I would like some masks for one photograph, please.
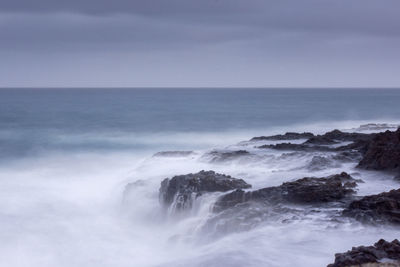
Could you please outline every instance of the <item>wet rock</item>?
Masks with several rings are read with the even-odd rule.
[[[330,147],[325,146],[313,145],[303,144],[283,143],[279,143],[281,144],[259,146],[258,148],[265,149],[271,149],[285,151],[296,151],[313,152],[317,151],[326,152],[331,152],[335,151],[335,149]]]
[[[321,178],[307,177],[291,182],[287,182],[275,187],[269,187],[253,191],[246,192],[240,189],[224,195],[218,199],[214,206],[214,211],[216,212],[233,207],[239,204],[253,201],[256,202],[266,202],[269,204],[274,204],[286,202],[300,204],[310,204],[321,203],[340,200],[356,192],[353,190],[357,185],[356,181],[351,176],[344,172],[343,173]]]
[[[248,159],[253,157],[256,155],[253,155],[249,152],[245,150],[227,151],[214,150],[206,154],[202,157],[209,158],[211,163],[212,162],[217,163],[234,160],[241,158],[246,158]]]
[[[193,151],[162,151],[154,154],[153,157],[184,157],[195,154]]]
[[[340,167],[340,164],[339,163],[334,161],[333,159],[321,156],[314,156],[311,161],[307,167],[308,170],[313,171],[318,171],[329,168],[335,168]]]
[[[355,133],[342,132],[342,131],[335,129],[335,130],[328,132],[321,136],[322,137],[333,140],[340,141],[351,141],[370,140],[374,137],[375,134]]]
[[[400,170],[400,127],[396,132],[387,131],[376,135],[369,144],[367,149],[361,161],[359,162],[358,167],[366,169],[383,170],[394,170],[392,171]]]
[[[358,200],[351,202],[349,206],[343,211],[343,215],[348,217],[352,217],[359,221],[366,223],[378,224],[383,223],[387,223],[400,224],[400,189],[399,189],[375,195],[366,196]]]
[[[307,140],[304,144],[308,144],[323,145],[328,145],[337,144],[338,142],[332,139],[328,138],[324,136],[316,136]]]
[[[176,210],[183,210],[192,206],[193,199],[207,192],[224,192],[236,189],[244,189],[252,187],[242,179],[234,178],[228,175],[215,173],[214,171],[200,171],[199,173],[175,176],[171,179],[167,178],[161,182],[161,187],[159,191],[159,196],[161,203],[167,207],[170,207],[173,203]]]
[[[333,264],[329,264],[328,267],[341,267],[362,266],[366,267],[379,266],[390,266],[394,267],[396,266],[400,266],[400,242],[396,239],[391,242],[388,242],[382,239],[376,243],[372,246],[364,246],[354,247],[350,250],[344,253],[335,254],[335,261]]]
[[[270,141],[289,140],[308,139],[314,136],[314,134],[309,132],[298,133],[292,132],[288,132],[282,135],[265,136],[255,137],[250,140],[251,141],[270,140]]]

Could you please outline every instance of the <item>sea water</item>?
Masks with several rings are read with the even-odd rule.
[[[183,88],[107,89],[0,89],[0,266],[272,266],[323,266],[334,261],[334,253],[348,251],[352,246],[370,245],[382,238],[389,240],[400,237],[396,228],[366,226],[350,220],[336,223],[331,220],[329,210],[309,214],[285,224],[285,214],[267,219],[248,229],[233,229],[222,233],[215,229],[204,230],[204,225],[213,215],[210,209],[218,194],[211,194],[197,200],[192,211],[183,217],[175,218],[160,208],[158,193],[161,180],[174,175],[213,170],[246,180],[256,189],[311,175],[319,177],[346,171],[366,181],[358,187],[358,195],[372,194],[399,187],[399,183],[386,174],[356,170],[353,163],[311,172],[305,167],[310,157],[285,156],[272,150],[259,155],[261,160],[233,161],[222,163],[210,163],[203,155],[208,151],[227,148],[252,150],[253,146],[243,142],[255,136],[282,133],[289,131],[308,131],[319,133],[334,129],[353,130],[365,123],[386,123],[396,125],[400,124],[400,89],[207,89]],[[153,153],[170,150],[194,151],[183,157],[153,157]],[[128,193],[125,187],[130,183],[137,183]]]

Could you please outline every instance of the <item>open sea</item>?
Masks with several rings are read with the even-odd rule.
[[[205,234],[200,229],[211,215],[210,206],[217,196],[205,198],[188,217],[173,220],[162,216],[158,195],[161,180],[167,177],[206,170],[213,170],[247,180],[256,189],[311,175],[319,177],[344,171],[360,175],[367,182],[360,186],[358,194],[372,194],[399,187],[400,183],[383,174],[357,170],[353,162],[311,173],[305,167],[310,157],[286,158],[272,151],[257,162],[212,163],[204,159],[204,153],[217,149],[239,148],[248,140],[255,136],[276,134],[291,131],[321,133],[335,129],[347,131],[357,130],[360,125],[374,123],[400,124],[400,89],[202,89],[198,88],[94,89],[59,89],[23,88],[18,89],[0,89],[0,241],[0,266],[36,266],[41,267],[104,266],[324,266],[334,261],[334,253],[347,251],[353,246],[373,244],[381,238],[392,240],[400,237],[398,231],[389,227],[369,227],[351,222],[335,223],[326,219],[330,212],[324,210],[289,223],[283,223],[282,218],[269,220],[245,231],[232,231],[225,233],[209,232]],[[153,157],[158,151],[194,151],[190,156],[176,157]],[[144,184],[128,194],[125,185],[138,181]]]

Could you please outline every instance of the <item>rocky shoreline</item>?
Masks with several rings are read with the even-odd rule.
[[[166,209],[179,213],[192,208],[193,204],[197,198],[207,194],[218,193],[218,197],[211,207],[212,216],[204,225],[227,229],[242,230],[237,227],[238,222],[257,221],[257,223],[245,226],[244,230],[255,226],[269,216],[276,214],[299,214],[297,207],[305,206],[312,210],[322,207],[335,207],[335,218],[348,218],[364,224],[377,225],[400,225],[400,189],[373,195],[357,196],[355,190],[362,179],[357,179],[345,172],[338,173],[323,177],[316,177],[312,176],[286,182],[278,186],[268,187],[251,190],[251,185],[241,178],[237,178],[211,171],[199,171],[201,172],[175,176],[162,180],[159,192],[160,203]],[[255,137],[246,142],[253,144],[254,149],[284,151],[288,153],[299,153],[330,152],[329,156],[314,156],[307,169],[311,171],[329,166],[339,167],[342,162],[353,162],[357,164],[357,168],[368,170],[375,170],[390,173],[395,177],[400,177],[400,127],[395,131],[387,131],[379,133],[351,133],[334,130],[321,135],[315,135],[309,132],[299,133],[290,132],[280,135]],[[396,240],[390,243],[380,239],[374,246],[354,248],[346,253],[336,254],[335,261],[330,267],[356,266],[400,266],[400,243]],[[205,154],[202,158],[211,162],[221,164],[235,160],[246,160],[258,158],[251,151],[241,150],[214,150]],[[179,153],[159,152],[156,156],[180,155]],[[264,141],[273,141],[278,143],[258,145]],[[192,153],[185,151],[184,156]]]

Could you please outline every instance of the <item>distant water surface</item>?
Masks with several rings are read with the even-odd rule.
[[[305,125],[317,122],[327,123],[335,121],[353,120],[368,121],[397,120],[400,116],[400,90],[392,89],[196,89],[111,89],[50,89],[33,88],[29,89],[0,89],[0,149],[2,157],[23,155],[47,149],[149,149],[154,149],[158,146],[169,148],[167,139],[150,141],[144,137],[168,133],[220,133],[233,131],[237,132],[244,131],[258,133],[265,129],[280,127],[290,130],[291,126],[301,124]]]

